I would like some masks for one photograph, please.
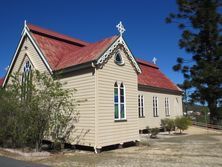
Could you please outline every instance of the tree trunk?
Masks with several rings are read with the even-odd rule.
[[[36,142],[35,148],[36,152],[39,152],[41,149],[41,142],[37,141]]]
[[[217,123],[217,118],[218,120],[217,116],[218,118],[217,111],[217,105],[216,100],[212,99],[208,101],[208,107],[210,111],[210,123],[214,123],[213,124]]]

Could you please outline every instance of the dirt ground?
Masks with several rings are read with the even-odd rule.
[[[174,135],[176,134],[169,135],[166,133],[162,133],[158,135],[159,139],[150,139],[145,135],[141,135],[141,144],[138,146],[134,146],[126,148],[121,149],[117,149],[103,152],[99,154],[94,154],[93,152],[81,151],[66,153],[64,155],[58,154],[46,158],[34,159],[25,159],[27,160],[51,166],[60,167],[74,167],[78,166],[87,167],[96,166],[100,167],[123,166],[128,167],[133,166],[137,167],[141,166],[158,167],[222,167],[222,132],[213,131],[195,127],[190,127],[190,130],[185,131],[186,135]]]

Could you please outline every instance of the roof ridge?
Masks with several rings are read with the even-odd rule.
[[[85,46],[80,48],[74,52],[68,54],[67,56],[70,55],[76,54],[79,52],[85,51],[84,50],[89,48],[91,47],[95,47],[99,44],[102,44],[100,43],[113,39],[113,41],[115,37],[115,41],[118,37],[118,35],[112,35],[114,36],[107,37],[102,39],[98,41],[93,43],[89,43],[89,44]],[[57,69],[60,64],[65,62],[69,60],[63,60],[66,58],[64,57],[63,56],[61,60],[56,66]],[[103,48],[103,50],[105,50],[108,48]],[[108,47],[112,44],[110,44],[106,47]],[[100,52],[99,54],[101,54]],[[98,54],[97,56],[99,56]]]
[[[57,38],[55,39],[70,43],[74,43],[81,46],[85,46],[91,43],[84,41],[83,41],[79,39],[77,39],[67,35],[59,33],[55,31],[43,28],[32,24],[29,24],[27,25],[30,30],[31,31],[35,33],[37,33],[48,36],[48,37]]]

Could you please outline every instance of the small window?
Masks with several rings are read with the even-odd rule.
[[[139,118],[143,118],[144,116],[144,99],[143,95],[138,95],[138,108],[139,114]]]
[[[158,97],[154,96],[153,97],[153,115],[154,117],[158,117]]]
[[[22,79],[22,100],[26,100],[30,98],[31,92],[29,84],[31,81],[31,63],[28,61],[27,60],[23,68]]]
[[[114,85],[114,118],[117,120],[125,119],[126,117],[125,99],[125,87],[122,82],[119,86],[117,83],[117,81]]]
[[[120,53],[118,53],[120,52],[116,53],[115,58],[115,63],[119,65],[123,65],[124,63],[124,62]]]
[[[24,66],[24,73],[30,72],[31,68],[31,65],[29,61],[26,61],[25,65]]]
[[[115,119],[118,119],[119,117],[119,98],[118,91],[118,87],[117,83],[115,83],[114,88],[114,105],[115,115]]]
[[[23,84],[26,84],[30,78],[31,66],[30,62],[28,61],[27,60],[23,68],[22,81]]]
[[[165,112],[166,116],[170,116],[170,111],[169,102],[169,98],[167,96],[165,99]]]

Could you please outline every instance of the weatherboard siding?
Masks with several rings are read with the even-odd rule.
[[[82,100],[80,101],[88,100],[85,102],[81,102],[77,109],[80,114],[78,123],[74,124],[75,126],[74,132],[72,133],[70,142],[73,144],[79,144],[89,146],[94,146],[95,132],[95,119],[94,115],[95,111],[95,78],[91,70],[81,70],[81,72],[78,72],[78,75],[73,74],[72,76],[68,76],[65,78],[59,80],[63,83],[67,82],[64,86],[65,89],[78,89],[75,95],[77,100]],[[18,53],[17,58],[13,66],[11,73],[23,72],[23,67],[26,61],[31,60],[32,68],[40,71],[41,72],[49,72],[41,58],[29,39],[25,38]],[[10,83],[10,78],[9,81]]]
[[[18,72],[21,73],[23,72],[23,67],[26,61],[29,60],[31,62],[32,68],[33,68],[40,71],[41,72],[48,72],[48,70],[40,57],[38,53],[32,44],[29,38],[26,36],[23,40],[22,45],[21,43],[20,49],[17,54],[17,57],[12,67],[11,72],[10,74],[13,75],[13,74]],[[9,84],[10,82],[10,76],[9,78]]]
[[[74,72],[68,76],[66,76],[59,80],[63,83],[68,83],[64,85],[65,90],[66,89],[75,89],[77,90],[75,94],[74,93],[74,98],[78,101],[80,101],[78,108],[77,106],[77,110],[79,113],[79,121],[75,124],[75,128],[73,133],[71,134],[70,143],[75,144],[89,146],[94,147],[95,137],[95,78],[94,69],[86,69],[88,70],[83,70],[76,72]]]
[[[126,65],[120,66],[114,63],[114,56],[111,57],[104,65],[102,69],[98,69],[97,72],[97,103],[97,137],[96,146],[100,147],[132,141],[139,140],[138,127],[138,120],[137,97],[138,92],[137,87],[137,74],[124,52],[121,51],[121,56],[122,54],[125,64]],[[120,83],[121,81],[125,85],[126,107],[126,122],[115,122],[114,117],[114,84],[116,81]]]
[[[183,115],[182,110],[182,96],[178,95],[168,94],[151,92],[139,90],[139,94],[144,96],[144,118],[139,118],[139,128],[140,130],[144,129],[148,126],[151,128],[160,127],[161,121],[161,119],[168,118],[174,118],[178,116],[182,116]],[[158,98],[158,112],[159,116],[158,117],[154,117],[153,112],[153,96],[159,97]],[[166,116],[165,109],[165,98],[168,97],[169,99],[170,116]],[[178,100],[178,104],[177,102]]]

